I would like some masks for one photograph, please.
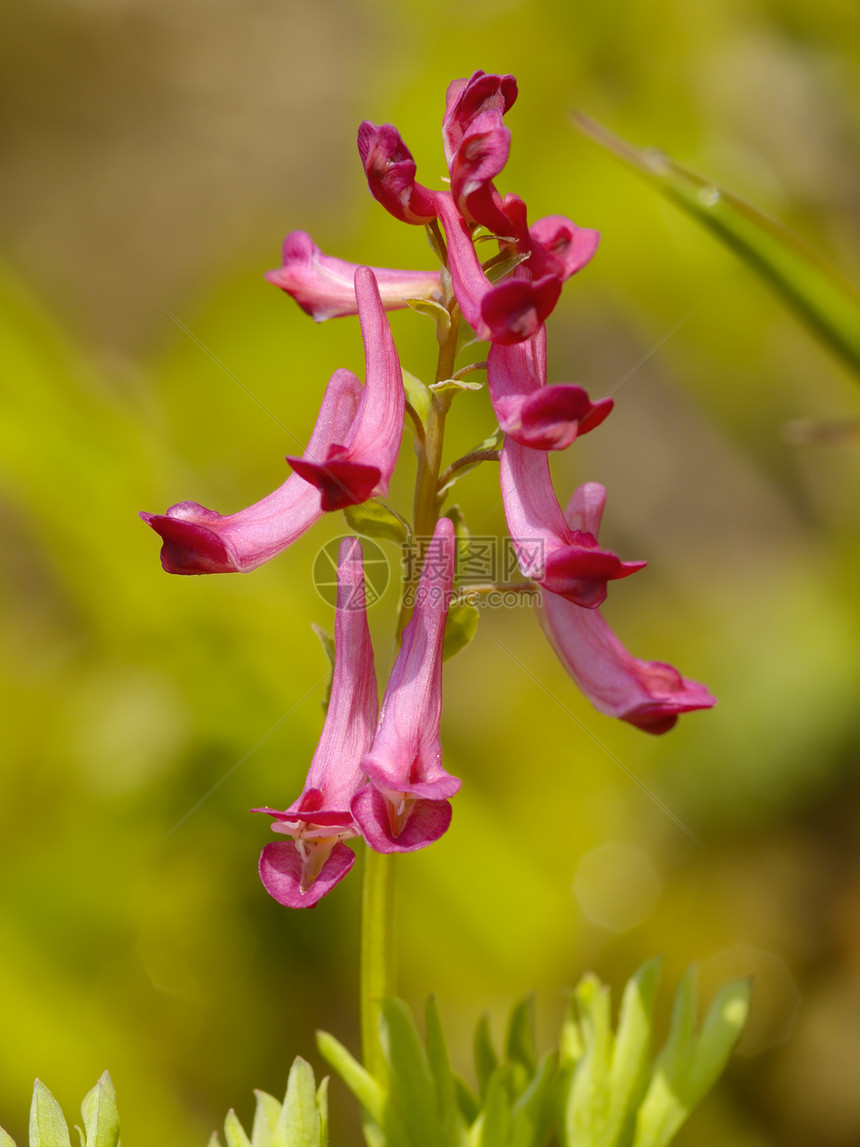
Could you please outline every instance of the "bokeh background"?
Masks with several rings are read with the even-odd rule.
[[[511,1000],[534,988],[543,1042],[556,1028],[565,989],[589,967],[618,987],[642,960],[662,951],[667,988],[690,960],[700,961],[703,998],[727,976],[756,974],[753,1020],[727,1078],[678,1141],[699,1147],[848,1147],[860,1141],[860,806],[858,673],[860,472],[856,444],[791,443],[784,427],[794,419],[857,419],[860,397],[855,381],[740,262],[571,126],[576,107],[638,144],[656,145],[785,221],[856,281],[860,278],[860,43],[856,3],[800,0],[462,0],[452,8],[359,0],[14,0],[0,7],[0,236],[4,257],[0,295],[3,757],[0,922],[0,1123],[24,1142],[30,1089],[37,1074],[70,1112],[106,1066],[117,1084],[126,1143],[203,1144],[231,1105],[249,1120],[254,1086],[281,1094],[295,1053],[312,1059],[317,1026],[356,1046],[357,875],[307,915],[280,909],[259,886],[255,860],[270,831],[251,805],[287,805],[298,793],[320,729],[326,662],[308,623],[332,626],[332,611],[311,585],[313,556],[344,524],[330,518],[273,563],[245,577],[173,578],[160,571],[157,540],[135,516],[187,498],[232,513],[284,480],[283,456],[307,437],[328,374],[363,362],[356,320],[316,325],[264,279],[288,230],[307,229],[327,252],[380,265],[432,266],[422,230],[397,224],[368,197],[354,143],[359,120],[397,123],[431,186],[443,173],[439,128],[446,83],[479,67],[518,76],[512,159],[498,186],[524,196],[533,217],[560,211],[604,233],[598,258],[568,286],[550,324],[550,377],[605,394],[666,336],[620,387],[612,419],[553,463],[560,496],[585,479],[609,487],[604,541],[628,558],[649,558],[648,570],[611,590],[607,616],[635,654],[668,660],[713,688],[720,705],[656,739],[596,714],[564,675],[528,610],[485,613],[475,643],[446,667],[446,766],[465,781],[447,837],[399,865],[399,986],[415,1006],[434,990],[467,1074],[469,1031],[484,1010],[497,1026]],[[496,474],[484,466],[456,489],[473,533],[503,532]],[[404,366],[421,377],[433,369],[433,336],[424,318],[392,316]],[[448,460],[494,427],[484,392],[457,401]],[[392,590],[371,614],[380,663],[391,653]],[[335,1084],[334,1143],[355,1145],[354,1115]],[[407,509],[413,462],[407,439],[391,502]]]

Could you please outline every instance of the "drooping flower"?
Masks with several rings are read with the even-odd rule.
[[[357,265],[323,253],[306,232],[294,231],[287,235],[283,245],[283,266],[265,274],[266,279],[289,294],[301,308],[318,322],[331,318],[357,314],[358,310],[354,281]],[[441,299],[440,277],[438,272],[424,271],[407,271],[373,267],[373,272],[377,281],[384,308],[390,310],[406,307],[409,298]]]
[[[579,688],[599,711],[609,716],[620,718],[647,732],[661,734],[673,728],[680,714],[714,706],[715,699],[704,685],[685,678],[671,665],[661,662],[640,660],[627,651],[598,610],[585,609],[553,593],[545,593],[538,614],[541,625],[558,657]],[[589,483],[575,490],[565,515],[571,528],[597,536],[605,500],[605,489],[597,483]]]
[[[435,219],[435,193],[421,186],[415,181],[416,163],[394,125],[385,124],[377,126],[368,121],[363,121],[358,130],[358,149],[365,171],[371,193],[396,219],[411,224],[425,224]]]
[[[379,706],[370,635],[367,625],[362,549],[356,538],[342,541],[339,553],[334,666],[331,692],[324,725],[301,796],[285,812],[266,807],[252,810],[274,816],[273,830],[290,836],[293,840],[269,843],[262,850],[259,866],[260,877],[268,892],[280,903],[292,908],[311,907],[350,871],[356,856],[343,842],[359,833],[349,806],[365,782],[361,762],[372,741]]]
[[[563,283],[587,263],[597,249],[599,233],[580,228],[562,216],[547,217],[530,228],[525,223],[525,206],[517,196],[507,196],[502,203],[506,213],[510,212],[507,230],[510,241],[501,243],[502,254],[522,261],[499,282],[494,285],[485,271],[474,245],[472,230],[448,194],[438,193],[437,211],[445,229],[453,291],[461,311],[480,339],[503,345],[511,345],[532,337],[543,326],[559,299]],[[540,235],[547,237],[548,245],[541,240]]]
[[[646,565],[643,561],[623,562],[612,552],[600,548],[595,535],[590,530],[569,527],[554,492],[547,451],[533,450],[508,437],[501,452],[500,481],[506,519],[511,540],[522,572],[546,589],[588,609],[594,609],[606,599],[606,582],[628,576]]]
[[[287,457],[297,474],[320,490],[322,510],[329,511],[360,503],[373,496],[386,493],[399,451],[405,411],[405,397],[399,360],[383,307],[373,271],[365,266],[356,269],[354,286],[365,349],[366,379],[359,406],[349,432],[342,442],[333,441],[321,460]]]
[[[576,437],[599,426],[612,410],[612,399],[603,399],[591,404],[585,389],[575,384],[546,384],[546,328],[542,325],[530,339],[511,345],[493,344],[489,349],[487,371],[488,387],[495,415],[502,430],[521,444],[540,450],[560,450],[570,445]]]
[[[161,515],[144,513],[140,515],[162,538],[161,562],[167,573],[194,574],[248,572],[272,558],[293,542],[322,516],[319,491],[297,474],[291,474],[278,489],[250,507],[231,515],[223,515],[190,501],[178,503]],[[333,374],[326,388],[315,427],[303,457],[310,462],[320,461],[327,456],[330,446],[345,439],[355,419],[362,395],[361,383],[351,371],[340,369]]]
[[[427,552],[417,589],[414,614],[406,629],[381,705],[379,722],[373,742],[361,765],[370,783],[353,798],[352,811],[368,844],[379,853],[414,851],[433,842],[447,830],[452,814],[448,798],[458,791],[461,781],[447,773],[441,762],[440,724],[442,693],[442,656],[444,632],[453,577],[455,540],[451,520],[442,517]]]

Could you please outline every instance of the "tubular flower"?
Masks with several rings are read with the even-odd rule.
[[[365,171],[371,193],[396,219],[411,224],[427,224],[435,218],[434,193],[415,182],[416,164],[395,126],[387,124],[377,126],[368,121],[363,121],[358,130],[358,149]]]
[[[442,695],[442,655],[444,632],[453,575],[455,542],[452,522],[444,517],[438,523],[422,569],[413,617],[408,624],[385,692],[373,744],[361,765],[370,783],[353,800],[352,811],[368,844],[379,853],[414,851],[433,842],[447,830],[452,815],[448,799],[460,788],[460,780],[448,774],[441,764],[440,723]]]
[[[311,315],[317,322],[358,313],[354,282],[357,265],[322,253],[307,233],[296,230],[287,235],[283,245],[283,266],[265,274],[266,279],[289,294],[307,314]],[[440,276],[438,272],[397,270],[384,268],[371,268],[377,280],[384,309],[391,310],[405,307],[409,298],[441,299]]]
[[[577,436],[596,428],[611,412],[614,403],[609,398],[591,404],[585,389],[575,384],[546,385],[546,328],[542,325],[531,338],[513,345],[493,344],[489,349],[487,371],[489,393],[500,428],[520,444],[541,450],[560,450],[569,446]]]
[[[510,154],[511,131],[503,125],[502,118],[517,99],[517,85],[514,77],[488,74],[478,70],[467,80],[458,80],[449,85],[446,97],[446,110],[443,121],[443,145],[451,179],[451,192],[454,201],[466,220],[482,224],[498,235],[508,235],[507,220],[501,205],[501,199],[492,182],[502,171]]]
[[[342,443],[334,440],[321,460],[287,457],[289,463],[300,477],[320,489],[322,511],[329,511],[360,503],[373,496],[386,493],[399,451],[405,411],[405,398],[400,365],[373,271],[366,267],[359,267],[355,273],[354,286],[365,349],[366,381],[354,420]]]
[[[141,517],[162,537],[161,562],[167,573],[194,574],[248,572],[282,552],[323,515],[318,491],[297,474],[292,474],[278,489],[250,507],[231,515],[223,515],[188,500],[170,507],[164,515],[141,513]],[[310,463],[323,460],[333,443],[343,440],[354,421],[361,400],[361,383],[349,370],[338,370],[332,376],[326,388],[315,427],[303,457]]]
[[[606,599],[606,581],[626,577],[644,566],[645,562],[622,562],[613,552],[601,549],[592,531],[569,526],[554,493],[547,452],[529,448],[509,438],[505,442],[501,455],[500,478],[505,514],[512,543],[523,574],[535,580],[544,588],[586,609],[594,609]]]
[[[265,807],[252,810],[274,816],[273,829],[292,837],[292,841],[272,842],[263,848],[259,864],[260,877],[269,894],[288,907],[311,907],[350,871],[356,856],[343,842],[359,833],[350,809],[351,802],[364,783],[361,762],[372,741],[378,707],[377,688],[370,635],[367,624],[362,551],[357,539],[344,539],[339,550],[334,663],[331,693],[322,733],[300,798],[284,812]]]
[[[538,616],[542,627],[559,659],[582,692],[600,712],[612,717],[618,717],[647,732],[661,734],[673,728],[680,714],[713,706],[716,702],[705,686],[685,678],[672,666],[663,662],[639,660],[627,651],[598,610],[587,610],[553,593],[544,594]],[[605,500],[605,489],[597,483],[589,483],[575,491],[566,512],[569,526],[597,536]]]

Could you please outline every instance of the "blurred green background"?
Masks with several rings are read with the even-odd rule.
[[[553,462],[560,497],[584,479],[609,487],[603,541],[627,558],[648,558],[648,570],[611,590],[607,615],[634,654],[671,661],[716,693],[720,705],[656,739],[596,714],[563,673],[528,610],[485,613],[476,642],[446,667],[445,764],[464,781],[451,830],[439,844],[400,863],[400,990],[415,1005],[435,991],[467,1072],[469,1031],[484,1009],[498,1020],[513,997],[535,988],[542,1034],[550,1039],[568,986],[589,966],[618,986],[643,959],[662,951],[671,985],[689,960],[701,961],[704,994],[728,976],[756,973],[753,1021],[727,1079],[678,1142],[699,1147],[848,1147],[860,1141],[860,801],[858,680],[860,463],[855,445],[791,444],[783,428],[794,419],[860,418],[860,391],[846,372],[734,256],[571,126],[575,107],[640,145],[654,144],[785,221],[855,280],[860,279],[860,43],[857,5],[847,0],[462,1],[450,9],[372,0],[12,0],[0,9],[0,234],[6,261],[0,288],[3,737],[0,933],[0,1123],[22,1142],[32,1081],[37,1074],[70,1112],[106,1066],[116,1082],[126,1143],[202,1144],[231,1104],[247,1120],[254,1086],[281,1094],[295,1053],[313,1059],[317,1026],[356,1046],[357,875],[311,913],[290,913],[264,895],[255,866],[270,829],[249,807],[293,801],[318,738],[326,663],[308,623],[333,624],[309,577],[315,553],[344,526],[332,516],[271,564],[245,577],[177,578],[160,571],[157,539],[135,516],[189,498],[228,514],[259,498],[284,480],[283,456],[307,437],[328,374],[363,362],[356,320],[316,325],[263,279],[287,230],[307,229],[327,252],[379,265],[432,266],[422,230],[399,225],[369,198],[354,145],[358,121],[396,122],[416,157],[422,182],[441,185],[440,123],[446,83],[479,67],[517,75],[513,153],[498,186],[524,196],[534,217],[559,211],[604,233],[596,261],[568,285],[550,324],[550,377],[604,394],[683,320],[621,386],[610,422]],[[504,531],[495,472],[484,466],[456,489],[474,533]],[[425,377],[433,366],[433,332],[419,315],[391,317],[405,368]],[[448,461],[494,426],[485,392],[457,400]],[[381,675],[388,663],[395,602],[392,590],[371,614]],[[350,1106],[335,1085],[334,1143],[357,1143]],[[413,468],[407,439],[391,501],[407,509]]]

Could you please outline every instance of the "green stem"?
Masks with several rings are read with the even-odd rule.
[[[366,846],[364,855],[360,964],[360,1001],[363,1066],[380,1082],[384,1082],[387,1068],[380,1041],[378,1024],[380,999],[395,995],[395,966],[393,937],[394,855],[378,853]]]

